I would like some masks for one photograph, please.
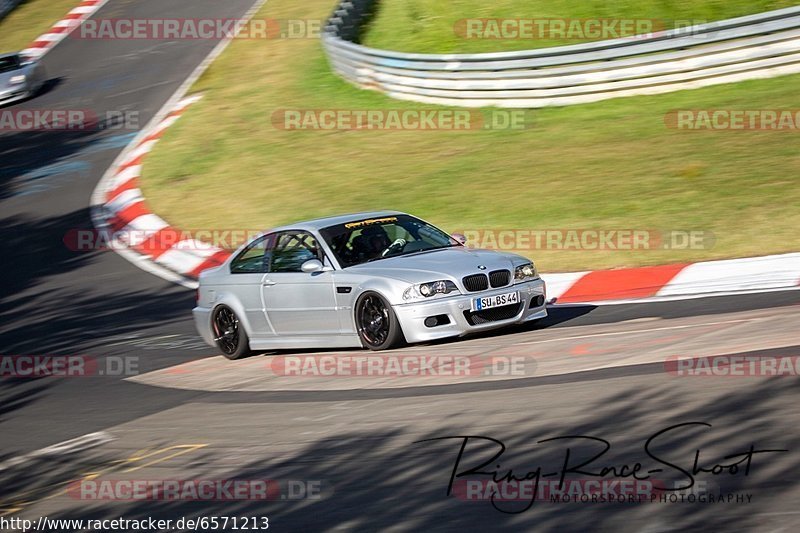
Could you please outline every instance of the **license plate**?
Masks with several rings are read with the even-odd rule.
[[[516,292],[510,292],[487,297],[477,298],[472,300],[472,311],[477,311],[519,303],[519,294]]]

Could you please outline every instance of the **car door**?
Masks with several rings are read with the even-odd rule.
[[[265,307],[261,287],[269,266],[269,251],[272,246],[274,235],[265,235],[253,241],[234,258],[230,265],[230,275],[227,279],[224,289],[234,295],[236,299],[242,306],[251,330],[250,333],[253,338],[270,337],[275,335],[273,328],[268,322],[264,311]]]
[[[332,270],[310,273],[301,272],[302,264],[311,259],[320,259],[324,264],[328,264],[315,237],[306,231],[285,231],[277,234],[272,250],[267,254],[271,257],[269,271],[262,283],[262,291],[267,318],[278,335],[331,335],[339,333],[339,322],[336,310],[335,291]]]

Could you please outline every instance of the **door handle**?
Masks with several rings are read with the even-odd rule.
[[[273,286],[277,284],[278,283],[271,280],[265,280],[262,282],[262,286]]]

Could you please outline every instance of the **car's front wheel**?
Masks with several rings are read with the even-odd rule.
[[[234,311],[229,307],[225,305],[221,305],[215,308],[212,318],[212,326],[215,343],[220,350],[227,358],[232,360],[242,358],[250,353],[249,340],[246,333]]]
[[[387,350],[401,345],[405,340],[398,320],[393,310],[385,298],[375,292],[366,292],[358,298],[355,308],[355,318],[358,334],[364,347],[374,351]]]

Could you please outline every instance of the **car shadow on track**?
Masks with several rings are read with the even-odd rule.
[[[66,80],[62,77],[54,77],[56,78],[51,78],[45,81],[39,89],[35,97],[40,97],[45,95],[49,93],[55,89]]]
[[[531,323],[515,325],[502,329],[474,335],[475,338],[484,337],[489,337],[512,333],[518,333],[540,329],[549,328],[568,323],[572,321],[590,314],[598,307],[596,305],[571,305],[567,306],[551,305],[547,306],[548,316],[542,319]]]

